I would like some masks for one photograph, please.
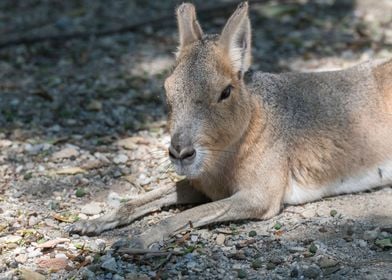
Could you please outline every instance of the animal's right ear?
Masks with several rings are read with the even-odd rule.
[[[177,56],[181,53],[182,49],[188,45],[196,41],[201,39],[203,35],[203,32],[197,20],[196,15],[195,8],[193,4],[187,3],[183,3],[178,7],[176,12],[177,16],[178,25],[179,33],[179,45],[178,49]]]
[[[251,61],[251,30],[250,21],[248,15],[248,2],[242,2],[233,14],[229,19],[224,28],[221,34],[219,41],[224,50],[226,51],[230,58],[235,71],[236,71],[242,76],[248,69],[250,65]]]

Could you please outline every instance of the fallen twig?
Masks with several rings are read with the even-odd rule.
[[[164,251],[154,250],[144,249],[126,248],[122,248],[117,251],[117,253],[121,254],[136,255],[147,255],[151,257],[160,256],[175,255],[183,255],[183,252],[169,251]]]

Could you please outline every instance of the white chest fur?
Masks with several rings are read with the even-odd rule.
[[[362,172],[354,176],[344,178],[340,178],[330,184],[317,186],[304,186],[299,184],[295,180],[291,178],[289,187],[285,196],[284,202],[288,204],[299,204],[312,201],[317,200],[323,197],[346,193],[350,193],[362,191],[376,187],[389,185],[392,184],[392,159],[380,165]]]

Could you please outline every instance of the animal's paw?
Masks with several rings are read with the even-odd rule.
[[[63,229],[71,234],[72,233],[78,233],[76,234],[91,236],[98,235],[102,232],[106,230],[111,229],[117,226],[118,223],[115,221],[110,221],[100,218],[96,218],[98,219],[90,220],[81,220],[73,224],[67,226]]]
[[[144,239],[140,236],[136,236],[138,237],[128,238],[126,238],[118,240],[112,244],[111,248],[115,250],[120,250],[118,251],[129,249],[129,248],[134,249],[145,249],[147,248],[149,244],[146,243]]]
[[[163,238],[161,234],[155,234],[150,230],[140,235],[132,237],[133,238],[127,238],[121,239],[113,243],[112,248],[112,249],[122,251],[120,250],[134,249],[138,250],[139,249],[146,249],[150,248],[151,245],[163,239]]]

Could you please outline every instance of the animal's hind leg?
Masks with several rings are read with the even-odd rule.
[[[133,221],[149,213],[159,210],[163,207],[178,204],[191,204],[202,203],[208,201],[206,197],[191,186],[188,181],[182,180],[173,185],[160,188],[142,195],[134,200],[128,201],[119,208],[94,220],[81,220],[67,227],[66,230],[71,233],[77,233],[87,235],[96,235],[106,230],[112,229],[118,226],[130,224]]]

